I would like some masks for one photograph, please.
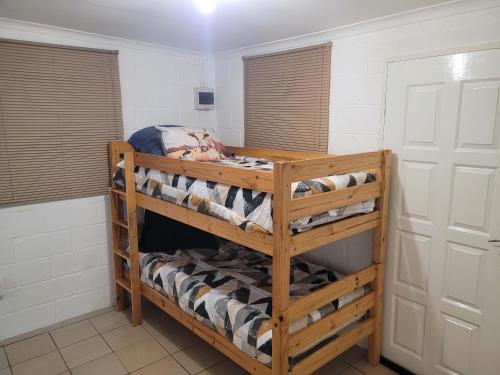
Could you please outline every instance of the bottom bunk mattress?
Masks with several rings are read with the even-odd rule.
[[[225,337],[244,352],[270,367],[272,356],[272,299],[271,290],[272,268],[272,258],[230,242],[222,241],[219,250],[204,249],[178,250],[173,256],[162,253],[140,253],[141,279],[151,287],[166,296],[188,314]],[[294,301],[341,278],[341,274],[327,268],[312,264],[302,259],[296,257],[292,259],[290,281],[290,302]],[[291,323],[289,333],[294,333],[364,294],[365,288],[360,288],[312,312],[300,319]],[[331,339],[334,332],[327,332],[325,338],[306,350],[322,345],[327,339]],[[304,353],[299,353],[294,359],[290,359],[290,366],[297,359]]]

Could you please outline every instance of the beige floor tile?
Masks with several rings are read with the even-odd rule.
[[[100,336],[95,336],[85,340],[60,349],[60,351],[69,368],[73,368],[103,356],[112,352],[111,350],[105,342]]]
[[[1,347],[0,350],[0,369],[3,369],[8,367],[9,365],[5,351],[3,347]]]
[[[221,354],[221,353],[214,349],[208,344],[203,342],[189,347],[182,351],[177,352],[172,356],[191,374],[195,374],[203,370],[213,366],[227,358]]]
[[[131,325],[127,325],[107,332],[102,335],[110,347],[115,351],[131,345],[146,338],[150,337],[149,333],[141,326],[133,327]]]
[[[351,365],[360,360],[365,358],[366,354],[366,350],[355,345],[340,355],[338,358]]]
[[[164,312],[159,310],[154,314],[143,318],[143,325],[146,330],[153,335],[157,335],[169,331],[173,329],[178,329],[179,327],[183,327],[181,324]]]
[[[168,352],[156,341],[151,336],[122,349],[115,352],[116,355],[124,365],[129,372],[135,371],[141,368],[159,360],[164,357],[168,356]]]
[[[126,325],[130,325],[130,321],[128,316],[123,312],[112,311],[92,318],[90,320],[94,327],[101,333],[103,333]]]
[[[171,356],[164,358],[159,361],[149,365],[133,373],[133,375],[189,375]]]
[[[5,350],[11,366],[18,363],[53,351],[57,349],[53,341],[47,332],[40,335],[5,346]]]
[[[343,371],[338,375],[363,375],[363,373],[356,369],[352,367],[349,366]]]
[[[363,358],[352,365],[357,369],[366,375],[392,375],[397,373],[384,366],[380,364],[378,366],[374,367],[372,366]]]
[[[19,363],[13,366],[12,369],[13,375],[56,375],[61,373],[68,369],[58,351],[53,351],[53,352]]]
[[[115,355],[111,353],[105,356],[92,361],[86,363],[82,365],[72,369],[72,375],[99,375],[103,374],[108,375],[122,375],[127,373],[127,371]]]
[[[167,331],[160,333],[155,334],[154,337],[168,352],[172,354],[196,344],[202,343],[202,340],[197,336],[186,328],[178,324]]]
[[[224,361],[219,363],[214,366],[207,369],[199,373],[198,375],[248,375],[249,373],[244,370],[228,359]]]
[[[93,336],[97,335],[98,333],[88,320],[84,320],[77,323],[73,324],[51,331],[50,334],[54,340],[57,346],[60,348],[79,342]]]
[[[5,368],[1,370],[0,371],[0,375],[12,375],[12,373],[10,369],[11,368]]]
[[[341,372],[345,370],[350,366],[347,363],[337,358],[329,362],[315,372],[314,371],[314,375],[336,375],[344,372]]]

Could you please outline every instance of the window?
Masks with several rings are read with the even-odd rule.
[[[245,146],[263,147],[303,151],[327,151],[328,141],[331,43],[327,43],[304,48],[284,51],[270,54],[244,57]]]
[[[6,40],[0,40],[0,204],[18,204],[105,194],[109,185],[108,144],[110,140],[123,138],[123,132],[117,52]]]

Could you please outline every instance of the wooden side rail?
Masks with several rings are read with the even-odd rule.
[[[291,212],[291,220],[293,220],[316,214],[319,214],[337,208],[344,207],[368,200],[380,197],[382,190],[382,182],[380,180],[365,184],[332,191],[319,194],[292,199],[290,206]]]
[[[373,169],[377,169],[381,168],[384,157],[385,150],[379,151],[346,155],[332,156],[308,160],[291,161],[291,172],[290,176],[292,181],[299,181],[307,179],[311,179],[334,175]]]
[[[297,375],[310,374],[312,373],[351,347],[362,339],[372,334],[374,330],[374,319],[371,318],[367,320],[356,324],[331,342],[310,354],[294,366],[291,372],[291,375]]]
[[[185,208],[138,192],[136,194],[136,205],[163,215],[174,218],[176,220],[197,228],[238,243],[271,256],[273,251],[273,237],[267,234],[254,232],[246,232],[238,227],[220,219]]]
[[[293,321],[298,319],[334,300],[357,289],[369,283],[375,279],[377,272],[377,265],[372,265],[365,268],[360,271],[347,276],[316,291],[292,303],[288,308],[288,315],[290,320]]]
[[[316,152],[292,151],[282,150],[263,148],[241,147],[235,147],[225,146],[226,150],[237,155],[250,156],[250,157],[261,158],[271,160],[283,161],[302,160],[321,158],[329,155],[321,152]]]
[[[316,342],[326,335],[324,334],[334,330],[335,330],[354,319],[359,317],[369,309],[373,307],[375,303],[375,296],[374,292],[371,292],[358,298],[332,313],[326,316],[312,324],[289,336],[289,343],[288,352],[289,356],[292,356]]]
[[[377,227],[379,224],[380,211],[374,211],[374,212],[344,219],[340,221],[314,228],[302,233],[292,236],[291,241],[291,249],[290,249],[292,256],[298,255],[326,244],[346,238],[351,236]]]
[[[143,167],[155,169],[166,172],[188,176],[205,180],[218,182],[256,190],[263,192],[273,192],[273,173],[269,171],[254,170],[224,165],[220,164],[176,159],[159,156],[140,153],[135,153],[135,165]]]

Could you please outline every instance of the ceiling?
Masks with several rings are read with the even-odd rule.
[[[192,0],[0,0],[0,17],[16,19],[134,40],[155,43],[179,48],[209,52],[219,52],[325,30],[402,12],[446,2],[450,0],[219,0],[216,9],[209,15],[199,12]]]

